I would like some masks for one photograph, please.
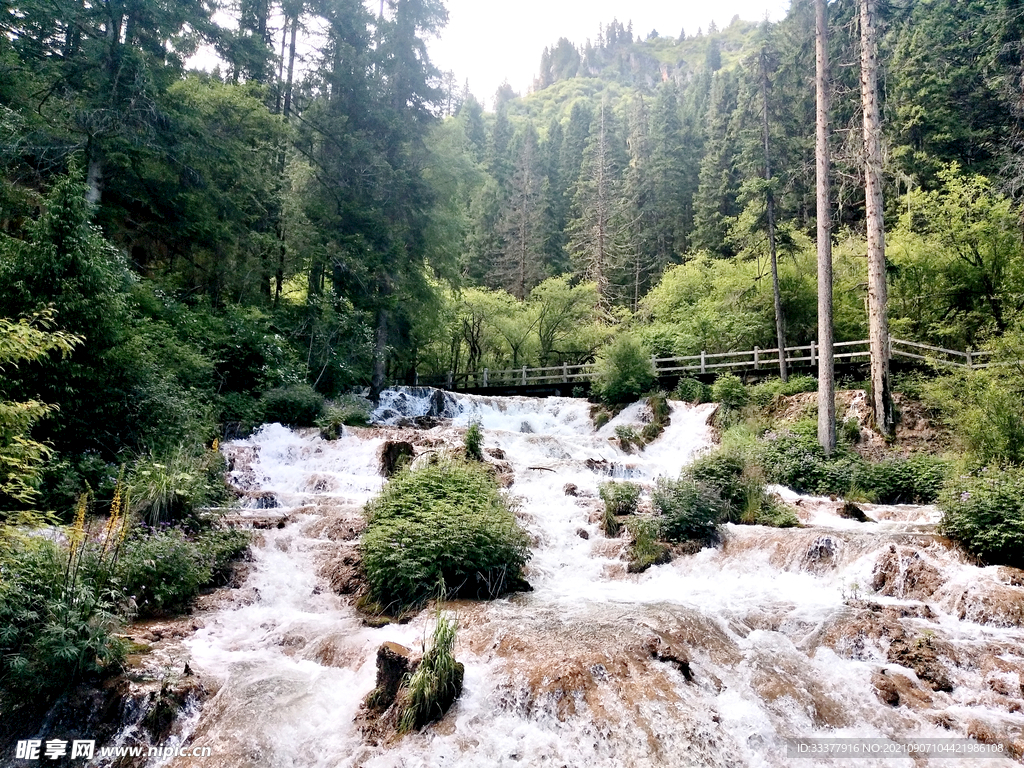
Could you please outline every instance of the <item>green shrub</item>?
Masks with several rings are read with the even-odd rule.
[[[665,539],[673,542],[696,541],[706,545],[718,540],[719,523],[729,514],[729,504],[722,499],[717,490],[684,477],[677,480],[660,478],[652,495],[654,507],[663,516],[662,529]]]
[[[602,409],[595,414],[593,418],[593,422],[595,430],[599,430],[609,422],[612,418],[612,413]]]
[[[408,681],[405,705],[399,719],[398,729],[400,733],[413,731],[442,718],[462,691],[464,675],[464,665],[455,659],[454,650],[457,634],[457,623],[438,611],[430,645],[426,650],[419,665]]]
[[[621,448],[625,452],[631,452],[633,447],[643,445],[640,437],[631,425],[620,425],[615,427],[615,434]]]
[[[766,434],[759,448],[758,460],[763,468],[767,482],[785,485],[800,493],[844,495],[848,492],[863,460],[840,445],[831,456],[826,456],[812,430],[816,425],[809,423],[796,425],[793,430],[782,430]]]
[[[634,401],[653,387],[656,381],[655,373],[649,356],[635,337],[628,333],[621,333],[615,339],[598,357],[596,364],[596,377],[593,381],[592,390],[604,403],[613,404]]]
[[[140,458],[131,470],[127,482],[130,492],[132,509],[143,516],[154,527],[164,522],[180,522],[195,518],[199,507],[221,505],[227,502],[229,493],[224,481],[225,459],[218,451],[179,446],[165,455]]]
[[[937,378],[923,385],[926,405],[939,412],[942,420],[953,432],[965,452],[970,453],[979,464],[1024,464],[1024,398],[1020,381],[1004,367]]]
[[[852,417],[845,420],[842,424],[840,431],[840,435],[843,440],[851,444],[855,444],[859,442],[861,437],[860,425],[857,418]]]
[[[159,616],[185,611],[202,586],[210,582],[213,576],[213,559],[179,529],[170,528],[148,535],[141,533],[127,540],[118,565],[121,582],[126,593],[133,598],[140,616]]]
[[[278,422],[284,425],[296,427],[314,427],[324,408],[324,398],[309,385],[302,383],[272,389],[262,395],[264,418],[269,422]]]
[[[948,460],[926,454],[918,454],[908,458],[898,458],[875,463],[863,463],[854,475],[853,484],[864,491],[873,502],[885,504],[914,503],[922,504],[934,502],[938,497],[950,467]]]
[[[946,484],[938,501],[943,513],[939,528],[940,532],[958,542],[969,552],[989,564],[1001,564],[1024,568],[1024,468],[1016,467],[1003,468],[987,467],[974,472],[951,478]]]
[[[658,542],[662,532],[662,521],[656,518],[642,517],[633,517],[625,524],[632,537],[629,552],[629,560],[628,571],[632,573],[641,573],[653,565],[667,563],[671,558],[671,554],[667,547]]]
[[[341,436],[342,426],[350,426],[365,427],[370,423],[371,405],[369,401],[363,398],[352,395],[345,395],[333,401],[325,403],[322,413],[315,421],[316,425],[321,431],[321,435],[327,439],[336,439]]]
[[[765,408],[774,404],[779,398],[817,390],[817,378],[807,375],[796,375],[790,377],[785,383],[778,378],[771,378],[761,382],[749,389],[750,402],[759,408]]]
[[[678,383],[674,392],[675,399],[694,404],[700,404],[712,401],[712,397],[711,386],[693,378],[681,378]]]
[[[420,604],[432,596],[441,578],[453,594],[493,598],[521,585],[522,570],[530,555],[528,538],[516,521],[512,510],[487,467],[448,456],[420,469],[403,471],[390,480],[380,495],[365,506],[368,526],[359,544],[370,597],[383,610],[395,612]]]
[[[118,612],[123,597],[110,573],[114,555],[85,542],[70,551],[42,537],[19,537],[0,549],[0,699],[7,694],[12,698],[5,704],[16,705],[18,697],[49,696],[73,685],[87,675],[101,673],[119,664],[125,653],[125,643],[113,634],[121,624]]]
[[[749,394],[747,389],[739,378],[732,374],[723,374],[717,378],[712,387],[712,400],[731,409],[739,409],[746,405],[749,399]]]
[[[611,514],[619,516],[636,514],[641,493],[641,488],[638,484],[627,481],[619,482],[612,481],[599,484],[599,494],[607,509]]]
[[[483,461],[482,443],[483,439],[482,430],[478,422],[474,422],[469,425],[464,440],[466,458],[475,461]]]
[[[779,528],[798,527],[800,522],[794,511],[788,506],[775,497],[763,494],[752,521],[754,524]]]
[[[736,448],[729,446],[700,458],[683,470],[682,477],[718,494],[726,506],[721,522],[766,525],[776,527],[790,527],[799,523],[793,511],[766,492],[762,468]]]
[[[219,586],[227,583],[233,562],[245,556],[252,540],[252,534],[248,531],[229,528],[212,528],[198,534],[195,539],[196,546],[202,557],[210,563],[211,576],[207,583]]]
[[[746,507],[749,493],[747,485],[744,481],[745,462],[740,456],[720,450],[697,459],[683,470],[683,475],[698,484],[716,490],[721,498],[729,507],[730,511],[728,518],[735,520],[739,518]]]

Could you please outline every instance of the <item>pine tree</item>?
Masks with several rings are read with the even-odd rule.
[[[509,183],[507,197],[499,219],[499,232],[503,242],[502,252],[492,282],[502,286],[520,300],[525,299],[530,290],[539,282],[543,274],[544,218],[543,201],[544,179],[540,160],[537,134],[531,123],[516,138],[515,161],[514,170]]]
[[[601,107],[585,151],[573,203],[573,219],[570,224],[569,250],[574,259],[578,273],[585,279],[596,284],[602,306],[610,306],[613,299],[612,275],[622,256],[624,230],[619,216],[621,196],[620,175],[622,166],[620,141],[610,106],[605,102]]]
[[[738,81],[734,72],[723,70],[714,75],[706,121],[706,139],[703,159],[700,164],[699,184],[694,204],[694,246],[722,256],[732,256],[734,252],[727,238],[731,219],[739,213],[738,196],[740,179],[736,166],[737,147],[733,117],[737,107]]]

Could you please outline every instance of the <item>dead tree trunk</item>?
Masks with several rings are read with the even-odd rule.
[[[861,39],[861,85],[864,133],[866,215],[867,219],[869,330],[871,369],[871,401],[876,430],[885,435],[892,435],[894,427],[894,419],[889,377],[889,347],[882,187],[881,128],[877,78],[878,59],[876,29],[876,0],[860,0]]]
[[[834,381],[833,286],[831,241],[830,168],[829,144],[828,37],[826,0],[815,0],[816,20],[816,173],[817,229],[818,323],[818,440],[827,455],[836,448],[836,423]]]

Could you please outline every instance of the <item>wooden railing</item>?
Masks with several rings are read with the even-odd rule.
[[[477,371],[415,378],[414,385],[439,387],[450,390],[480,389],[555,384],[587,383],[597,375],[594,363],[533,368],[525,366],[521,368]],[[702,352],[695,355],[658,358],[652,356],[651,361],[657,376],[714,373],[726,371],[755,371],[777,369],[779,364],[779,348],[754,349],[746,351],[717,353]],[[992,352],[954,350],[890,337],[890,357],[901,357],[940,366],[971,369],[985,368],[994,364],[984,361]],[[817,367],[819,352],[817,343],[784,348],[787,368]],[[836,342],[834,346],[834,360],[839,363],[870,359],[869,340]]]

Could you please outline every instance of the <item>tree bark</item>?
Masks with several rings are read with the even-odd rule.
[[[889,342],[887,316],[887,293],[882,190],[881,125],[878,97],[877,69],[878,65],[876,26],[876,0],[860,0],[861,41],[861,85],[864,134],[866,215],[867,219],[869,328],[871,368],[871,402],[876,429],[884,435],[893,435],[894,419],[889,377]]]
[[[769,247],[772,277],[777,339],[779,351],[779,369],[780,377],[783,382],[788,381],[788,374],[785,350],[786,345],[785,332],[785,325],[782,307],[778,270],[776,238],[776,228],[773,192],[771,188],[772,175],[770,161],[770,145],[768,107],[768,74],[765,53],[762,49],[761,64],[761,90],[763,109],[762,119],[763,137],[764,167],[765,180],[768,184],[766,192],[766,207]]]
[[[836,448],[836,416],[834,386],[833,282],[831,242],[831,230],[829,128],[829,95],[828,84],[829,70],[828,51],[827,0],[815,0],[816,22],[816,165],[818,305],[818,440],[827,455]]]
[[[385,387],[386,363],[388,336],[388,318],[387,311],[384,307],[380,307],[377,312],[377,323],[375,335],[373,368],[369,398],[375,404],[379,403],[380,394]]]

